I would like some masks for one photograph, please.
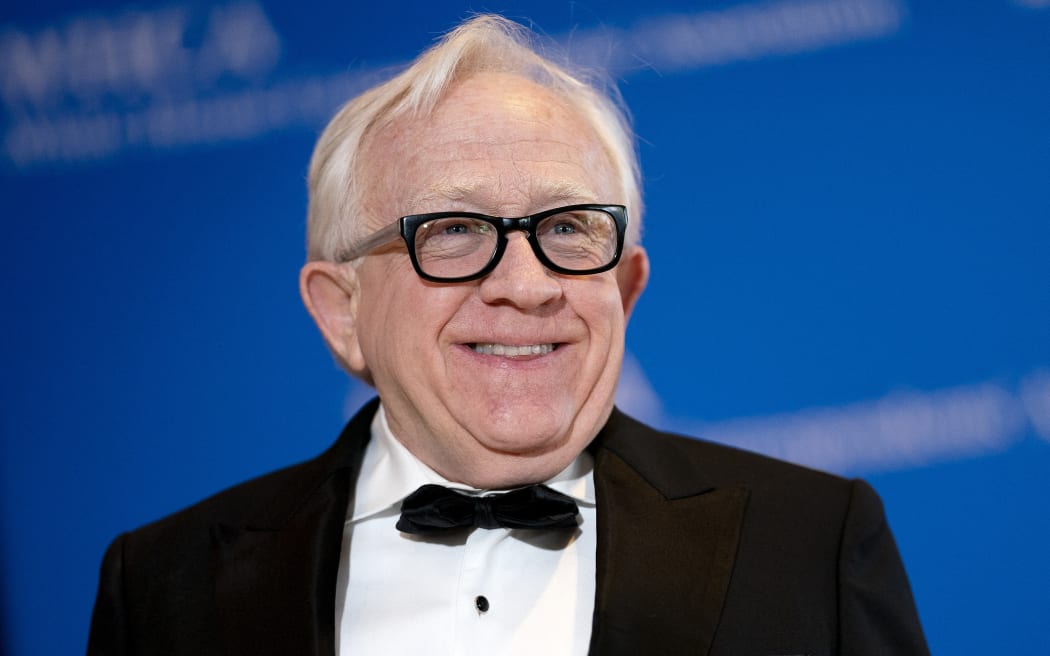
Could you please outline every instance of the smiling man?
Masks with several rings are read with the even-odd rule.
[[[613,409],[627,319],[647,281],[650,264],[639,242],[641,202],[632,138],[622,111],[608,95],[536,53],[523,29],[498,17],[481,16],[464,23],[397,77],[349,102],[318,141],[310,172],[309,259],[300,277],[303,299],[334,355],[347,371],[374,385],[379,397],[356,414],[333,447],[314,460],[249,482],[115,540],[104,561],[89,650],[92,654],[926,654],[908,585],[878,499],[868,486],[712,444],[655,432]]]
[[[355,375],[368,375],[378,390],[391,431],[412,454],[450,480],[481,488],[505,488],[547,480],[569,465],[597,433],[610,414],[624,348],[625,319],[645,284],[649,265],[640,245],[628,245],[615,269],[583,275],[554,272],[539,259],[564,257],[566,266],[594,267],[612,263],[617,250],[616,217],[603,210],[579,208],[584,204],[626,204],[614,165],[597,133],[562,96],[516,74],[483,71],[454,82],[426,116],[404,115],[372,130],[362,147],[359,183],[367,199],[357,219],[369,231],[379,231],[399,217],[438,211],[520,217],[565,206],[574,207],[540,221],[532,234],[512,229],[497,237],[496,224],[450,215],[415,227],[415,268],[400,235],[348,264],[317,259],[303,270],[303,296],[332,349]],[[466,255],[431,251],[439,241],[477,243]],[[487,264],[491,270],[472,280],[453,282],[425,280],[419,273],[460,278],[480,273]],[[597,253],[559,253],[560,248],[586,248],[586,239],[597,239]],[[330,164],[319,161],[315,173]]]

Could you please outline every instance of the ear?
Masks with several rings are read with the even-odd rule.
[[[322,261],[310,261],[300,271],[300,292],[306,308],[317,325],[333,355],[348,372],[370,382],[370,375],[360,346],[356,325],[356,316],[360,291],[359,278],[356,271],[351,265]]]
[[[625,317],[629,318],[636,302],[645,288],[649,278],[650,268],[649,260],[645,249],[639,245],[626,246],[616,269],[617,280],[623,302]]]

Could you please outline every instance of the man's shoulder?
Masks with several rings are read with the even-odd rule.
[[[819,538],[826,544],[835,544],[848,522],[859,535],[877,534],[885,528],[884,512],[878,495],[864,480],[847,478],[723,444],[654,429],[616,411],[600,437],[599,449],[613,454],[667,499],[701,498],[709,492],[734,490],[747,499],[746,533],[752,539],[773,541],[783,545],[797,541],[800,553]]]
[[[777,489],[794,485],[809,489],[846,490],[854,483],[840,476],[740,448],[711,441],[703,438],[663,431],[649,426],[619,411],[615,411],[603,433],[602,446],[622,458],[644,476],[696,481],[699,477],[712,487],[741,484],[754,490]]]
[[[224,527],[279,528],[339,470],[356,466],[368,437],[368,423],[374,411],[374,403],[369,403],[348,424],[336,442],[316,457],[272,471],[231,486],[180,510],[131,531],[125,535],[133,536],[136,542],[149,543],[162,542],[207,534],[211,527]]]
[[[256,523],[271,524],[290,513],[296,504],[308,497],[318,462],[322,456],[283,468],[234,485],[177,511],[122,534],[115,542],[126,552],[129,560],[162,561],[166,556],[179,557],[207,548],[225,527],[251,526]]]

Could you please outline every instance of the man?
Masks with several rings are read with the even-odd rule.
[[[868,486],[727,448],[659,433],[613,409],[627,317],[646,284],[650,264],[638,241],[641,211],[637,169],[628,125],[613,101],[529,49],[519,26],[484,15],[465,23],[393,80],[367,92],[342,109],[319,140],[310,171],[309,261],[300,274],[302,297],[336,358],[348,371],[376,386],[380,400],[363,407],[332,448],[314,460],[238,486],[166,519],[117,538],[105,556],[88,653],[245,654],[463,653],[564,654],[926,654],[908,585],[878,499]]]

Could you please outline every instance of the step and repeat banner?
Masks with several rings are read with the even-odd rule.
[[[1050,425],[1050,2],[1043,0],[920,1],[916,0],[621,1],[355,2],[250,0],[146,2],[7,3],[0,26],[0,310],[3,314],[0,470],[0,651],[20,655],[79,653],[85,645],[100,558],[112,537],[245,479],[316,454],[334,440],[343,422],[372,392],[338,371],[298,299],[297,274],[304,257],[305,172],[314,139],[341,102],[391,74],[470,12],[496,11],[533,26],[575,60],[611,72],[633,113],[644,175],[647,210],[644,238],[654,266],[650,284],[631,321],[619,405],[658,427],[744,447],[872,482],[882,494],[906,562],[932,650],[944,654],[1049,654]]]

